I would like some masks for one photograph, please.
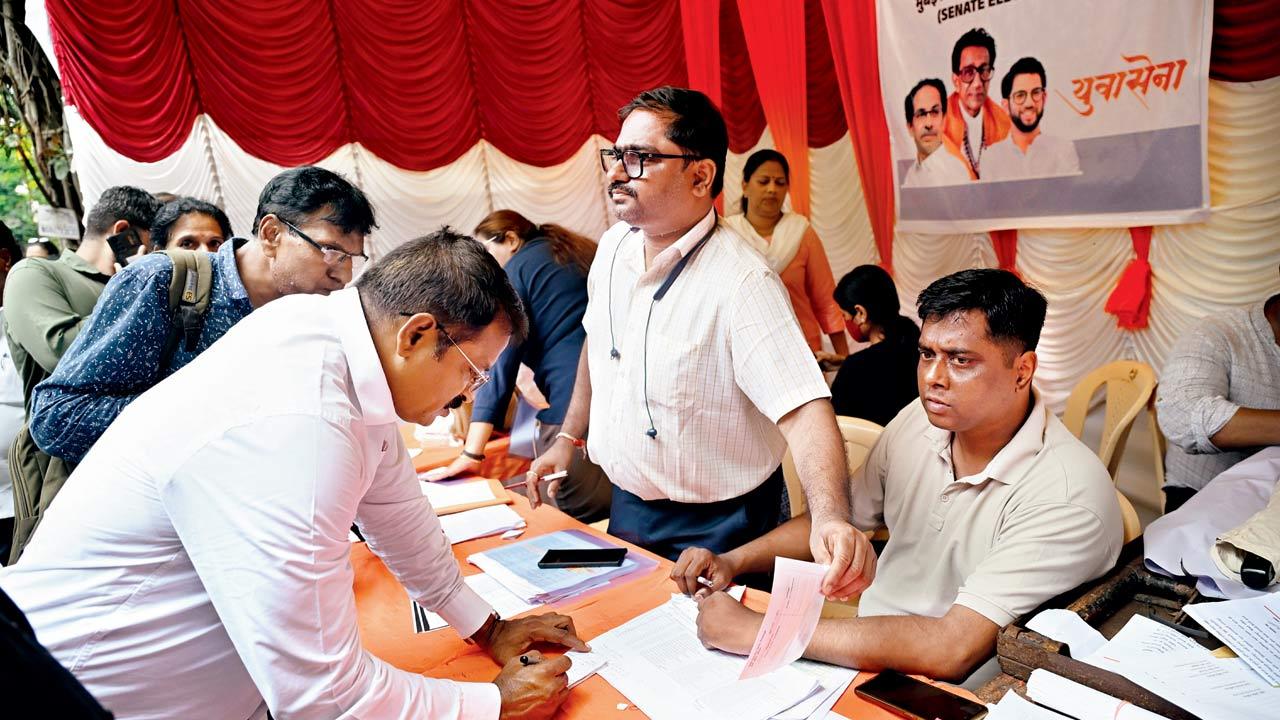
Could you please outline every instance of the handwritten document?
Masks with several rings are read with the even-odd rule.
[[[775,560],[774,579],[768,608],[740,677],[744,680],[763,676],[800,658],[812,637],[821,614],[824,598],[821,592],[821,583],[827,568],[822,565],[778,556]]]
[[[1280,595],[1270,594],[1255,598],[1188,605],[1184,608],[1187,613],[1231,649],[1273,687],[1280,687]]]

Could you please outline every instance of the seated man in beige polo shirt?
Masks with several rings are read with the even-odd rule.
[[[1111,479],[1099,459],[1050,412],[1031,384],[1038,360],[1034,352],[1047,311],[1045,297],[1005,270],[981,269],[961,271],[936,281],[919,296],[918,311],[922,320],[918,380],[921,402],[908,405],[892,420],[853,479],[854,524],[865,531],[885,525],[891,533],[872,583],[861,597],[858,618],[821,620],[805,656],[870,671],[891,669],[945,679],[961,679],[993,652],[998,629],[1050,598],[1102,574],[1116,562],[1122,543],[1122,523]],[[700,593],[699,634],[705,645],[737,653],[749,652],[763,617],[720,592],[704,591],[696,579],[701,575],[718,591],[739,573],[771,570],[776,555],[808,560],[809,518],[801,515],[760,539],[718,556],[698,547],[684,551],[671,575],[685,593]]]

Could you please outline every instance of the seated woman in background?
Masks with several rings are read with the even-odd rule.
[[[529,333],[521,344],[508,346],[491,370],[491,381],[476,391],[468,434],[461,455],[448,466],[428,474],[431,481],[478,470],[495,423],[504,419],[522,362],[533,370],[535,383],[551,406],[538,412],[535,451],[540,454],[555,441],[568,408],[585,337],[582,321],[587,304],[586,276],[596,249],[595,242],[555,224],[536,225],[515,211],[501,210],[491,213],[476,228],[474,234],[505,269],[529,316]],[[579,455],[572,462],[555,498],[543,498],[563,511],[586,523],[608,518],[612,489],[602,470]]]
[[[752,154],[745,163],[743,174],[742,214],[724,218],[724,222],[761,252],[769,265],[782,278],[806,341],[819,359],[837,361],[849,353],[844,333],[843,318],[832,296],[835,283],[825,251],[817,235],[805,216],[781,210],[789,185],[789,165],[785,157],[775,150],[765,149]],[[834,357],[822,351],[822,333],[829,336],[835,353]]]
[[[848,331],[855,342],[870,342],[868,347],[847,357],[836,375],[832,387],[832,402],[837,415],[862,418],[885,426],[909,403],[918,399],[917,371],[919,330],[913,321],[899,313],[899,300],[894,282],[886,271],[876,265],[863,265],[854,268],[840,280],[833,295],[843,312]]]
[[[226,214],[215,205],[190,197],[179,197],[164,204],[154,218],[151,229],[151,245],[156,251],[174,249],[201,250],[212,253],[217,251],[225,241],[234,235]]]

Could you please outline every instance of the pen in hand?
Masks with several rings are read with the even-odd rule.
[[[538,478],[538,483],[549,482],[563,479],[567,477],[567,471],[558,471]],[[525,480],[522,479],[503,484],[502,488],[509,489],[515,488],[525,484]]]

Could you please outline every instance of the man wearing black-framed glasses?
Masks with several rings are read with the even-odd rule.
[[[1012,125],[1008,138],[989,149],[983,172],[984,179],[997,181],[1075,175],[1081,172],[1078,157],[1072,140],[1044,133],[1041,124],[1045,111],[1047,92],[1047,77],[1043,66],[1036,58],[1024,57],[1014,63],[1001,81],[1003,104],[1010,114]]]
[[[583,322],[587,335],[570,404],[556,442],[535,461],[526,479],[530,502],[538,503],[540,477],[566,468],[582,447],[604,469],[612,484],[610,532],[673,560],[688,546],[730,548],[743,539],[759,537],[778,525],[784,485],[779,463],[790,444],[814,521],[810,540],[816,557],[831,565],[822,590],[831,597],[846,597],[869,584],[875,563],[865,537],[849,525],[849,491],[843,449],[825,382],[795,318],[785,288],[757,251],[718,218],[713,203],[722,190],[728,135],[722,115],[704,94],[683,88],[663,87],[643,92],[618,112],[623,122],[614,146],[601,152],[609,205],[619,221],[603,235],[588,278],[589,299]]]
[[[996,61],[995,39],[982,28],[975,28],[964,33],[954,45],[951,57],[952,80],[955,91],[949,96],[945,124],[945,135],[958,148],[973,180],[981,179],[981,158],[986,148],[1004,139],[1008,134],[1011,123],[1007,112],[991,99],[988,92]]]

